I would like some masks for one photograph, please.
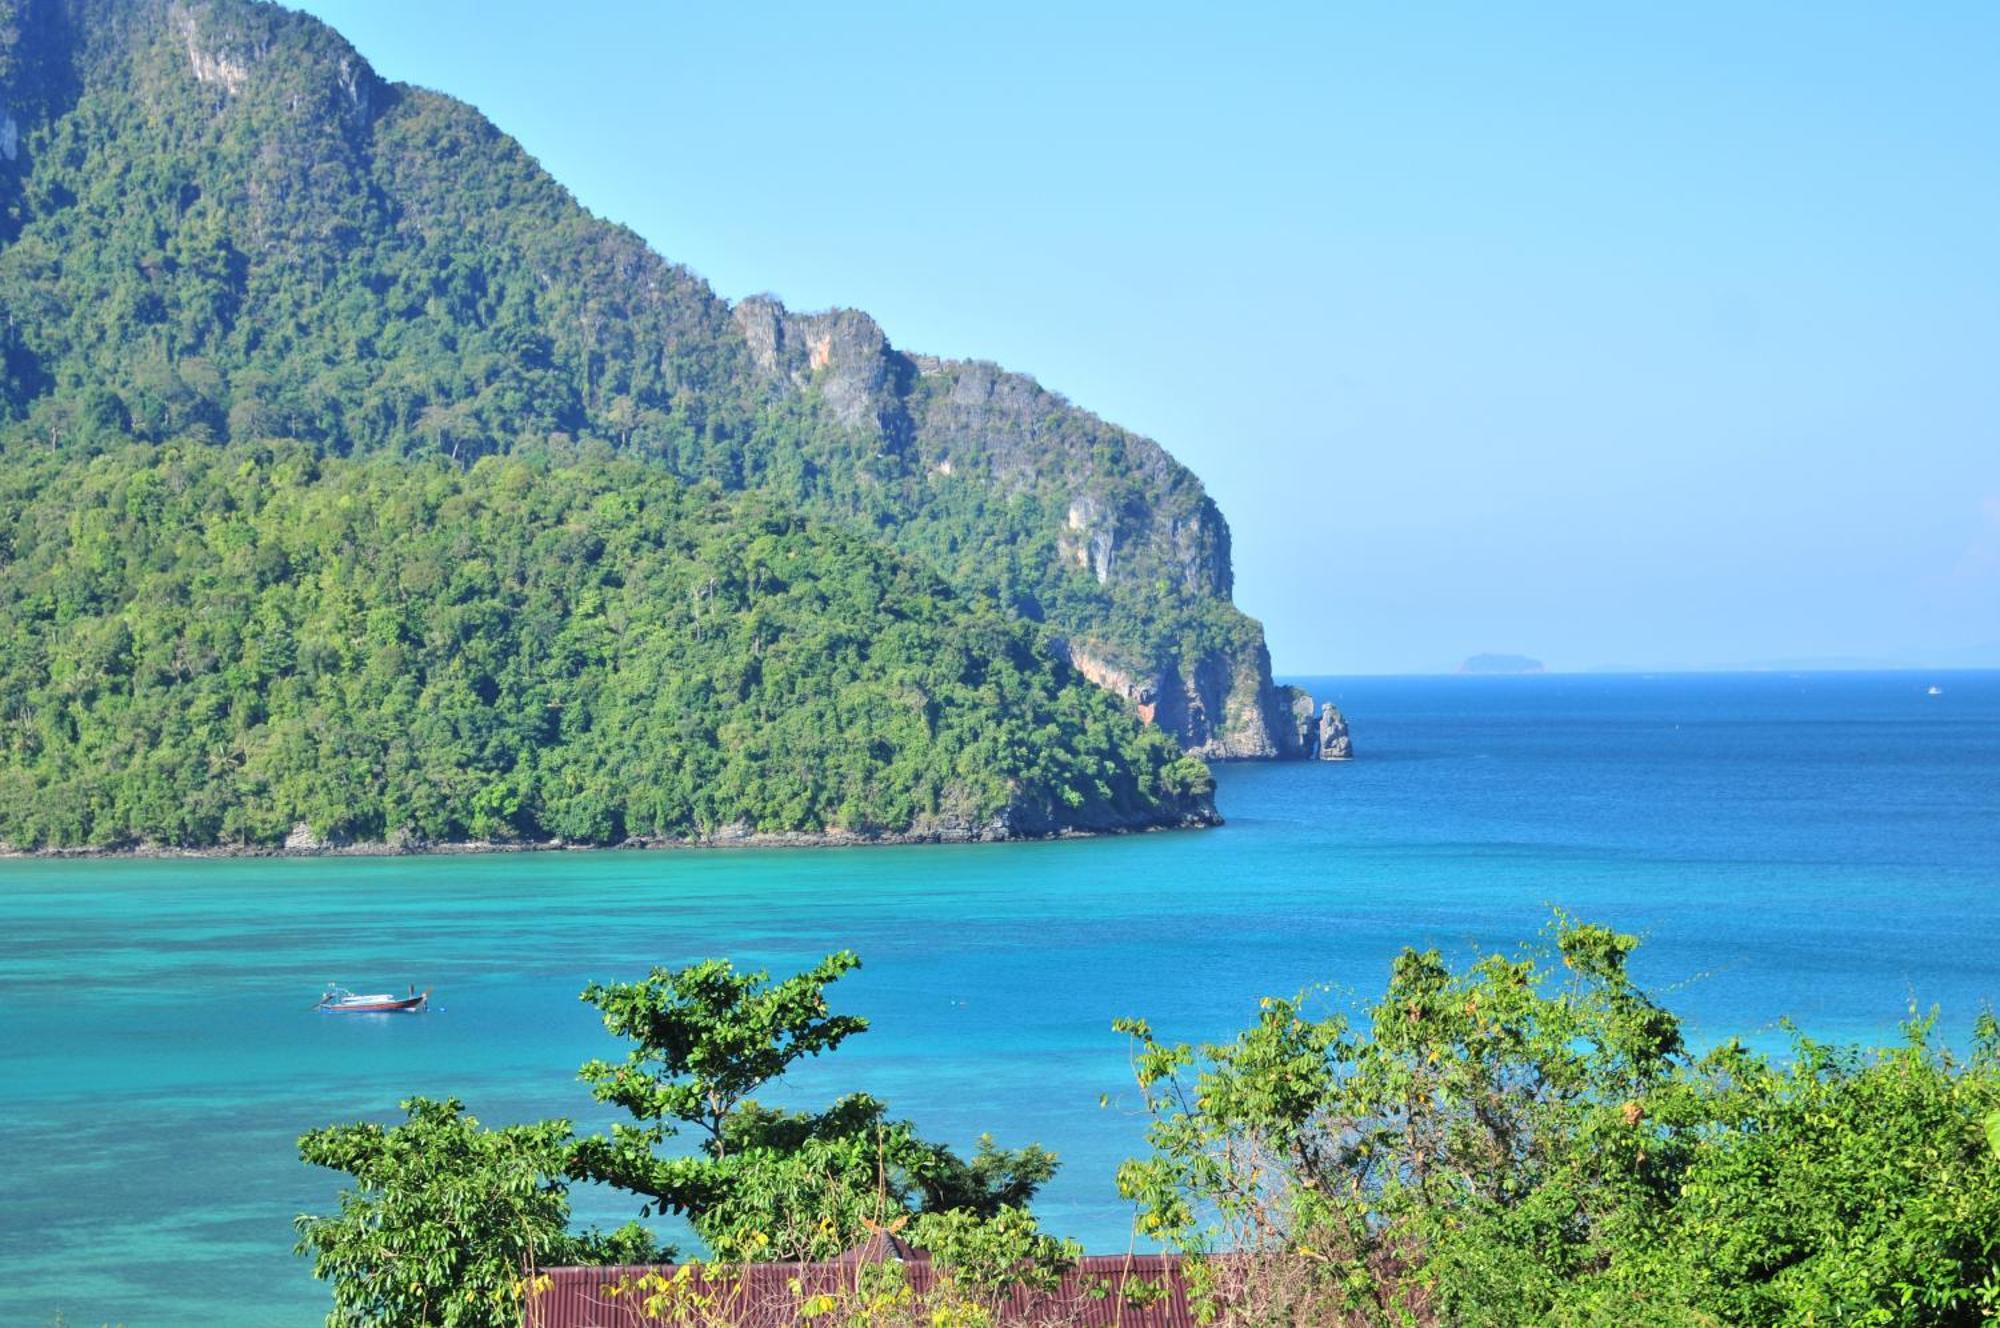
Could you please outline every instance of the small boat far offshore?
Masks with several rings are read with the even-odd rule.
[[[336,985],[331,984],[314,1008],[325,1013],[412,1013],[424,1011],[431,989],[418,993],[412,984],[409,996],[399,997],[385,993],[358,995]]]

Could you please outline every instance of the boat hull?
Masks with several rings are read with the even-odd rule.
[[[419,1012],[427,1005],[428,993],[419,996],[382,1001],[356,1001],[325,1004],[319,1007],[322,1012],[333,1014],[365,1013],[370,1014]]]

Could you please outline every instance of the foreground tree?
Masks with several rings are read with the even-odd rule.
[[[351,1124],[329,1127],[305,1135],[298,1144],[304,1161],[345,1173],[357,1183],[342,1193],[336,1216],[299,1216],[297,1253],[313,1257],[315,1276],[332,1283],[334,1300],[328,1328],[514,1328],[537,1265],[645,1260],[659,1253],[636,1225],[607,1236],[576,1237],[568,1231],[569,1207],[563,1170],[572,1139],[566,1120],[487,1130],[456,1101],[416,1098],[402,1104],[408,1118],[400,1125]]]
[[[988,1216],[964,1208],[923,1214],[910,1227],[911,1243],[931,1255],[946,1293],[991,1312],[1019,1289],[1044,1294],[1055,1291],[1064,1273],[1083,1256],[1081,1245],[1047,1235],[1024,1208],[1004,1208]]]
[[[1580,1302],[1587,1307],[1612,1304],[1657,1281],[1686,1289],[1686,1300],[1704,1320],[1746,1325],[1871,1323],[1921,1325],[1990,1324],[2000,1319],[2000,1028],[1989,1013],[1977,1021],[1969,1060],[1961,1061],[1936,1043],[1934,1017],[1908,1021],[1905,1045],[1863,1052],[1795,1036],[1790,1056],[1780,1065],[1726,1046],[1699,1067],[1703,1127],[1656,1245],[1625,1248]]]
[[[1993,1020],[1983,1018],[1969,1063],[1931,1044],[1928,1023],[1912,1022],[1907,1047],[1879,1053],[1837,1052],[1802,1039],[1780,1067],[1732,1042],[1698,1060],[1685,1050],[1678,1023],[1634,984],[1626,968],[1637,939],[1558,918],[1552,950],[1484,959],[1456,973],[1433,952],[1404,951],[1364,1025],[1310,1014],[1304,1000],[1265,1000],[1256,1022],[1231,1042],[1201,1046],[1162,1042],[1143,1021],[1124,1021],[1150,1115],[1152,1154],[1121,1169],[1120,1190],[1139,1204],[1141,1232],[1198,1257],[1194,1269],[1211,1311],[1234,1323],[1529,1325],[1974,1324],[2000,1313],[2000,1077]]]
[[[774,982],[766,972],[738,973],[727,961],[711,960],[678,970],[657,969],[644,982],[591,985],[582,998],[602,1010],[608,1030],[634,1043],[623,1062],[591,1061],[580,1072],[598,1099],[629,1111],[636,1123],[615,1125],[608,1136],[579,1140],[569,1165],[572,1176],[608,1184],[643,1197],[647,1212],[684,1214],[713,1254],[722,1259],[818,1259],[832,1256],[864,1239],[868,1225],[915,1213],[961,1212],[988,1219],[1025,1204],[1056,1169],[1055,1155],[1036,1146],[1004,1151],[984,1137],[972,1158],[918,1136],[910,1122],[891,1119],[884,1104],[865,1094],[850,1095],[819,1112],[780,1111],[758,1103],[753,1096],[801,1060],[828,1052],[868,1026],[865,1018],[829,1013],[825,988],[860,965],[853,953],[840,951],[803,973]],[[693,1153],[663,1152],[684,1131],[697,1135]]]
[[[582,1071],[599,1100],[620,1105],[636,1119],[600,1137],[577,1140],[563,1119],[487,1130],[456,1101],[410,1100],[400,1125],[350,1124],[315,1131],[299,1140],[303,1159],[353,1177],[335,1215],[298,1217],[298,1250],[335,1289],[329,1328],[491,1328],[516,1324],[538,1267],[565,1263],[636,1264],[671,1258],[636,1221],[610,1234],[570,1234],[567,1185],[572,1178],[607,1182],[643,1198],[642,1216],[669,1212],[684,1215],[719,1261],[815,1259],[839,1254],[879,1227],[910,1230],[935,1245],[951,1302],[977,1310],[1016,1284],[1039,1286],[1076,1251],[1042,1234],[1024,1205],[1055,1170],[1055,1155],[1036,1147],[1004,1151],[984,1137],[970,1158],[923,1138],[872,1097],[850,1094],[819,1113],[766,1108],[751,1097],[803,1058],[833,1050],[868,1023],[827,1009],[825,988],[860,962],[844,951],[805,972],[779,981],[714,960],[629,983],[591,985],[582,997],[604,1011],[607,1027],[634,1044],[623,1062],[592,1061]],[[683,1130],[696,1136],[690,1155],[665,1152]]]

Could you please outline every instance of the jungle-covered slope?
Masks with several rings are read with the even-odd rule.
[[[961,596],[925,569],[862,536],[784,513],[763,497],[687,488],[643,463],[488,457],[466,469],[435,460],[321,457],[304,445],[196,447],[130,445],[86,461],[11,457],[0,482],[0,839],[19,847],[549,841],[596,843],[802,832],[851,837],[986,838],[1199,821],[1210,817],[1207,770],[1042,648],[1031,626]]]

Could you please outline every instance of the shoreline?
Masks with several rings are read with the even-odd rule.
[[[1084,828],[1068,827],[1048,833],[1025,833],[996,828],[884,832],[822,831],[724,831],[701,835],[636,837],[616,843],[587,843],[562,841],[362,841],[346,843],[299,842],[297,833],[284,844],[246,844],[188,847],[143,843],[129,845],[22,849],[0,843],[0,860],[125,859],[143,860],[364,857],[470,856],[489,854],[812,848],[858,848],[896,846],[994,844],[1087,839],[1214,828],[1225,823],[1218,813],[1205,816]]]

